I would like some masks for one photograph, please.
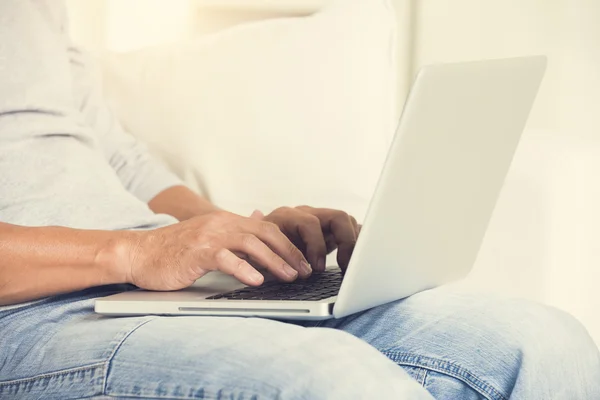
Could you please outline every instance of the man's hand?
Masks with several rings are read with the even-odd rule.
[[[347,267],[356,243],[360,229],[355,218],[342,211],[301,206],[296,208],[282,207],[261,219],[276,224],[287,237],[303,252],[315,271],[322,272],[326,269],[326,255],[338,248],[337,260],[339,265],[343,270]],[[259,219],[260,215],[255,212],[252,217]]]
[[[247,257],[264,267],[276,277],[284,281],[291,282],[299,276],[306,277],[311,273],[310,267],[302,253],[281,231],[277,225],[267,221],[245,217],[222,211],[216,211],[170,226],[154,230],[132,232],[132,238],[125,258],[128,282],[145,289],[163,291],[178,290],[192,285],[195,281],[209,272],[218,270],[233,276],[246,285],[257,286],[263,283],[264,277],[244,258]]]

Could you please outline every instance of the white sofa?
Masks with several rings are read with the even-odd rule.
[[[393,133],[399,110],[397,103],[394,12],[388,0],[339,0],[331,3],[320,12],[309,17],[276,19],[242,25],[211,35],[125,54],[113,54],[105,58],[106,91],[123,122],[130,131],[144,139],[192,186],[203,189],[219,205],[240,213],[251,213],[256,207],[267,211],[282,204],[307,203],[346,209],[361,217],[364,213]]]
[[[387,0],[336,1],[315,16],[257,22],[232,28],[216,34],[125,54],[111,54],[104,57],[107,93],[126,128],[143,139],[191,186],[205,193],[221,206],[246,215],[257,208],[267,211],[279,205],[311,204],[345,209],[362,219],[372,192],[400,111],[397,96],[397,73],[394,14]],[[600,201],[600,192],[590,171],[598,171],[598,149],[553,133],[527,130],[518,151],[472,276],[459,284],[486,291],[497,291],[547,302],[570,311],[583,320],[600,344],[600,324],[595,316],[600,308],[600,297],[595,288],[600,279],[600,269],[595,249],[600,211],[591,212]]]

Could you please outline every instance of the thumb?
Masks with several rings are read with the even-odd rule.
[[[250,218],[253,219],[262,220],[265,216],[260,210],[256,210],[251,214]]]

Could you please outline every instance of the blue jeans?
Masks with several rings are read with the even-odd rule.
[[[534,303],[464,293],[448,289],[432,290],[342,319],[313,323],[286,323],[256,318],[147,316],[122,318],[101,317],[92,312],[94,298],[123,288],[105,287],[59,297],[15,311],[0,313],[0,399],[9,399],[198,399],[258,400],[265,399],[494,399],[556,400],[600,399],[600,356],[597,348],[583,327],[566,313]]]

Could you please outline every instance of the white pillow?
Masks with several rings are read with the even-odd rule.
[[[307,204],[347,210],[361,219],[364,215],[394,131],[398,116],[396,75],[394,11],[387,0],[339,0],[311,17],[278,19],[245,24],[211,35],[176,44],[111,56],[106,59],[106,90],[121,120],[131,132],[144,140],[193,186],[197,180],[215,203],[231,211],[247,214],[257,208],[266,212],[278,206]]]

